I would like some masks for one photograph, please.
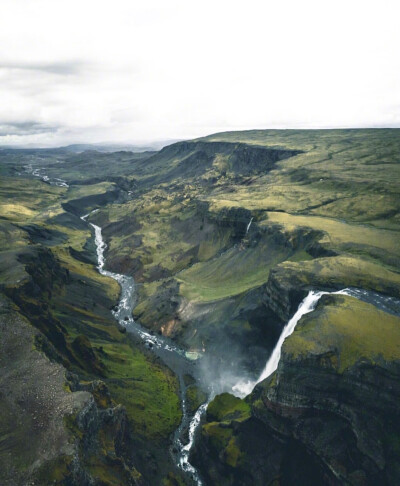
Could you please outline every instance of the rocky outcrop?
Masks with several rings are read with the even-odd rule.
[[[68,201],[68,202],[63,204],[63,207],[66,212],[69,212],[78,216],[81,216],[87,212],[94,207],[99,206],[103,206],[109,203],[116,201],[120,196],[120,189],[114,189],[100,194],[96,194],[87,196],[77,199]]]
[[[134,309],[134,318],[139,319],[142,324],[152,329],[153,331],[160,332],[170,337],[174,337],[181,328],[181,324],[179,321],[178,310],[180,302],[179,291],[179,284],[173,279],[169,279],[162,282],[158,287],[156,292],[147,299],[145,310],[143,310],[143,306],[139,306]]]
[[[300,150],[295,150],[266,147],[243,143],[194,141],[184,141],[167,146],[138,166],[135,173],[142,177],[141,185],[151,186],[156,184],[181,180],[196,179],[200,180],[210,169],[218,168],[213,177],[208,178],[208,183],[214,183],[219,175],[224,175],[228,172],[234,176],[244,176],[267,173],[274,168],[277,162],[302,153]],[[214,161],[223,160],[221,166]]]
[[[2,418],[0,422],[0,434],[2,446],[0,451],[1,483],[6,486],[13,486],[31,484],[49,484],[38,479],[41,475],[41,471],[54,465],[65,457],[69,457],[68,463],[77,455],[77,450],[63,421],[65,417],[83,409],[90,402],[90,394],[83,391],[71,393],[65,389],[65,370],[61,365],[51,361],[34,346],[40,334],[18,312],[14,304],[0,293],[0,331],[1,335],[0,346],[0,405]],[[75,462],[76,470],[80,469],[79,458]]]
[[[265,286],[264,300],[268,308],[270,308],[274,313],[280,317],[283,322],[287,322],[289,318],[297,307],[299,303],[305,296],[307,292],[300,288],[294,287],[288,282],[283,281],[278,278],[279,274],[279,270],[273,268],[270,272],[267,284]]]

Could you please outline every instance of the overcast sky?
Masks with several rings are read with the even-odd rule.
[[[0,144],[21,144],[60,145],[75,142],[97,142],[108,141],[142,143],[157,140],[189,138],[231,129],[266,128],[400,126],[400,9],[398,0],[337,0],[333,1],[309,0],[201,0],[127,0],[0,0]]]

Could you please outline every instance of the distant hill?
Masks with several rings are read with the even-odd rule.
[[[8,145],[0,146],[0,151],[4,150],[43,151],[52,151],[72,153],[81,153],[87,151],[94,151],[108,153],[124,151],[131,152],[140,152],[157,151],[170,144],[177,142],[178,140],[171,140],[155,141],[145,145],[146,144],[141,145],[126,143],[110,143],[106,142],[96,143],[83,143],[71,144],[66,146],[56,147],[42,147],[35,145],[13,146]]]

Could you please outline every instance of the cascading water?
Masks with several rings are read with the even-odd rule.
[[[203,483],[197,471],[189,461],[189,455],[194,443],[196,431],[200,424],[203,416],[207,409],[209,403],[214,398],[214,394],[210,393],[208,400],[198,408],[188,425],[188,442],[184,445],[182,442],[182,436],[184,436],[184,430],[187,425],[183,419],[175,434],[174,441],[174,447],[172,448],[180,451],[180,456],[177,461],[178,466],[193,479],[198,486],[203,486]],[[186,401],[183,397],[182,404],[182,409],[185,416],[186,414]]]
[[[268,377],[277,369],[281,354],[282,345],[286,338],[291,335],[302,316],[313,311],[321,296],[329,292],[317,292],[311,291],[301,303],[297,311],[284,328],[276,345],[273,351],[257,381],[256,384],[262,381]],[[345,293],[345,291],[335,292],[336,293]]]
[[[277,368],[280,359],[282,346],[285,339],[292,334],[298,322],[302,316],[312,311],[315,307],[318,301],[323,294],[328,292],[318,292],[310,291],[309,293],[299,306],[297,311],[284,328],[275,347],[272,352],[263,370],[257,380],[251,381],[241,381],[234,385],[232,389],[234,393],[242,397],[244,397],[251,393],[256,385],[272,374]]]

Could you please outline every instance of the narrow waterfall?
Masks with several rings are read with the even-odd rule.
[[[196,482],[197,486],[203,486],[203,483],[197,471],[191,464],[189,461],[189,455],[194,443],[195,437],[196,432],[201,422],[201,420],[207,409],[209,403],[215,397],[212,393],[206,402],[201,405],[197,410],[191,420],[189,424],[189,428],[188,432],[189,440],[187,444],[183,445],[179,436],[182,435],[182,431],[178,430],[178,435],[177,439],[175,440],[175,444],[180,448],[181,452],[179,460],[179,466],[182,470],[191,475],[192,479]]]
[[[310,291],[309,293],[299,306],[297,311],[284,328],[274,349],[256,383],[257,384],[267,378],[277,369],[281,354],[282,345],[286,338],[292,334],[298,322],[302,316],[313,311],[321,296],[328,292],[318,292]]]
[[[247,235],[253,220],[253,218],[252,216],[247,226],[246,231],[246,235]]]

